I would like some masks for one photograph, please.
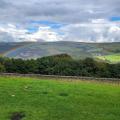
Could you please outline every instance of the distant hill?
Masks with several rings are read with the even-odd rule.
[[[15,42],[7,42],[9,43],[4,42],[0,42],[0,55],[2,56],[3,54],[3,56],[7,54],[7,52],[13,51],[16,50],[16,49],[21,47],[27,44],[31,44],[30,43],[24,42],[19,43]]]
[[[8,57],[17,58],[21,58],[25,59],[36,58],[53,55],[60,54],[67,54],[71,56],[76,59],[83,59],[87,57],[93,57],[98,58],[102,60],[109,60],[108,57],[104,57],[107,56],[117,55],[120,56],[120,43],[90,43],[72,42],[23,42],[21,43],[0,43],[0,55]],[[119,59],[116,61],[120,61]],[[120,57],[116,57],[119,58],[120,58]]]

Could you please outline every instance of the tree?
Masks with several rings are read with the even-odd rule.
[[[17,73],[27,74],[30,73],[36,73],[50,75],[59,75],[76,76],[85,76],[90,77],[88,76],[95,77],[109,77],[120,78],[120,63],[116,64],[110,64],[105,62],[99,61],[97,61],[91,58],[87,58],[83,60],[76,60],[72,59],[69,55],[65,54],[60,54],[62,55],[57,55],[45,57],[37,59],[33,60],[35,59],[28,60],[18,59],[4,58],[0,58],[0,72]]]
[[[0,62],[0,72],[5,72],[5,69],[4,64],[3,66]]]

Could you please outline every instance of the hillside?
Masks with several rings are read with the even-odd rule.
[[[89,43],[71,42],[29,42],[25,43],[0,43],[0,54],[7,57],[20,58],[26,59],[42,57],[47,56],[64,53],[66,53],[70,55],[74,58],[78,59],[82,59],[88,57],[104,57],[104,56],[117,54],[119,57],[120,53],[120,43]],[[106,59],[104,60],[108,60],[110,59]],[[120,61],[119,59],[118,61]]]
[[[1,42],[0,45],[0,55],[2,56],[3,54],[3,56],[7,54],[7,52],[11,52],[9,51],[13,52],[11,51],[16,51],[16,49],[21,47],[27,44],[31,44],[30,43],[24,42],[18,43],[14,42],[10,42],[6,43],[7,42]]]

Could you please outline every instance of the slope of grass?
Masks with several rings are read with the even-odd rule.
[[[29,43],[25,42],[18,43],[16,42],[9,42],[11,43],[7,42],[9,43],[5,42],[7,43],[1,42],[0,43],[0,55],[5,56],[3,55],[7,54],[7,52],[13,51],[19,48],[20,47],[24,46],[28,44],[30,44],[30,41]]]
[[[103,60],[113,62],[111,63],[116,63],[120,62],[120,54],[114,54],[110,55],[102,56],[96,57]]]
[[[46,80],[40,79],[42,80],[37,80],[36,78],[4,77],[0,77],[0,120],[10,120],[12,113],[16,113],[16,112],[24,114],[23,116],[24,116],[23,120],[119,120],[120,118],[120,86],[116,85],[107,84],[99,83],[91,82],[93,83],[87,82],[74,81],[70,82],[64,81]]]
[[[66,53],[73,57],[73,58],[78,59],[83,59],[87,57],[91,57],[101,55],[106,55],[120,53],[120,43],[88,43],[74,42],[70,42],[63,41],[59,42],[43,42],[23,43],[16,43],[14,44],[20,47],[15,47],[11,48],[11,43],[7,43],[7,45],[2,43],[0,43],[0,54],[2,50],[4,54],[4,56],[8,57],[19,58],[29,59],[30,58],[37,58],[47,56]],[[7,49],[10,45],[10,49],[5,50]]]

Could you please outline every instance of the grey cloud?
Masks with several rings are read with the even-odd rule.
[[[9,3],[6,2],[2,0],[0,0],[0,9],[4,9],[8,7],[9,7]]]
[[[0,42],[15,42],[15,40],[12,36],[5,32],[0,32]]]
[[[21,1],[13,0],[4,0],[4,2],[2,1],[0,2],[0,6],[4,6],[8,4],[9,2],[9,5],[5,12],[0,17],[3,20],[2,18],[6,18],[6,20],[15,22],[15,21],[19,23],[21,21],[26,21],[26,19],[36,19],[40,20],[42,19],[47,20],[51,19],[50,20],[68,23],[74,23],[84,21],[88,21],[89,19],[96,18],[104,18],[111,17],[111,15],[120,15],[119,11],[118,11],[120,7],[119,6],[120,1],[118,0],[59,0],[61,1],[55,0],[19,0]],[[90,12],[87,12],[91,10],[94,13]],[[12,6],[12,8],[9,7]],[[1,14],[1,10],[0,12]]]
[[[72,24],[74,26],[77,24],[83,23],[87,23],[91,22],[92,19],[108,19],[113,16],[120,16],[120,9],[119,4],[120,6],[120,0],[0,0],[0,23],[8,24],[9,23],[13,24],[18,25],[22,28],[27,28],[25,27],[29,26],[29,21],[34,20],[38,20],[36,21],[42,20],[53,21],[61,23],[66,23],[70,25]],[[94,29],[83,27],[75,28],[77,27],[68,27],[61,30],[63,32],[64,32],[69,35],[64,39],[73,40],[77,39],[82,39],[92,41],[96,41],[102,37],[108,41],[120,41],[118,38],[120,37],[118,33],[114,32],[112,33],[108,32],[111,26],[108,28],[104,27],[100,33],[95,33]],[[8,37],[10,37],[11,42],[11,37],[4,33],[4,34],[2,33],[1,35],[0,33],[1,39],[2,39],[4,35]]]

